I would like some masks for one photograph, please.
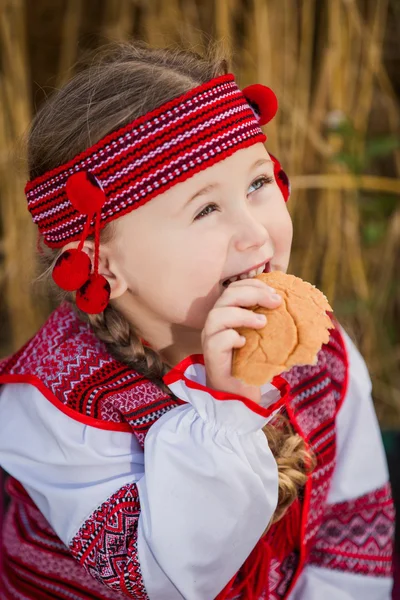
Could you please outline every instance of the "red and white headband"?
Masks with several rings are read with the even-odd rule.
[[[176,184],[233,154],[237,150],[267,140],[260,127],[275,117],[278,105],[274,92],[265,86],[258,84],[239,89],[231,73],[213,79],[166,103],[107,136],[66,163],[27,183],[25,189],[29,210],[47,246],[54,248],[61,247],[72,241],[81,240],[78,248],[64,251],[54,266],[53,279],[63,290],[76,291],[76,304],[82,310],[91,314],[102,312],[107,306],[110,295],[110,287],[106,279],[98,273],[99,245],[100,230],[109,222],[139,207]],[[289,183],[277,160],[273,156],[275,176],[286,201],[289,195]],[[82,249],[85,239],[93,233],[95,237],[94,270],[88,255]]]

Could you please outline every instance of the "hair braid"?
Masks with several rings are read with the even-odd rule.
[[[173,396],[172,392],[164,382],[162,377],[170,369],[162,360],[159,354],[151,348],[144,345],[134,327],[111,303],[107,306],[104,312],[96,315],[89,315],[83,312],[74,303],[73,308],[82,320],[89,322],[93,331],[98,338],[105,343],[111,354],[118,360],[126,364],[155,383],[166,393]]]

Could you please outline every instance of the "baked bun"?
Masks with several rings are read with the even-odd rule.
[[[325,295],[313,285],[295,276],[278,271],[261,274],[255,277],[274,288],[284,301],[276,308],[268,309],[257,305],[249,309],[267,316],[267,324],[261,329],[242,327],[236,330],[246,338],[246,344],[241,348],[233,350],[232,375],[247,384],[260,386],[270,381],[277,375],[296,365],[314,365],[317,361],[317,355],[323,344],[329,341],[329,329],[335,327],[326,312],[332,310]]]

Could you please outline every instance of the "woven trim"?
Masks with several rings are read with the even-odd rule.
[[[100,229],[107,223],[137,208],[171,187],[229,156],[238,150],[266,140],[251,107],[235,82],[232,73],[214,79],[191,90],[107,136],[67,163],[26,184],[25,190],[29,210],[47,245],[54,248],[60,247],[71,241],[79,239],[85,226],[86,217],[74,208],[66,194],[66,183],[69,176],[78,171],[88,171],[95,176],[103,188],[107,198],[101,213]],[[94,221],[92,221],[88,234],[94,233]]]

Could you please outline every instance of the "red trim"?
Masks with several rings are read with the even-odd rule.
[[[282,377],[282,376],[278,375],[272,379],[271,384],[278,389],[285,395],[289,394],[290,386],[288,382]]]
[[[287,381],[280,376],[274,377],[271,383],[282,393],[281,398],[267,408],[261,406],[250,399],[238,394],[233,395],[229,393],[213,389],[193,381],[184,375],[186,371],[191,365],[200,364],[204,365],[204,357],[201,353],[188,356],[184,359],[164,376],[163,380],[168,386],[178,381],[183,380],[188,388],[194,389],[209,393],[214,399],[222,401],[233,400],[239,400],[255,413],[263,417],[268,417],[288,400],[290,387]]]
[[[62,412],[73,419],[86,425],[100,429],[125,432],[133,433],[129,424],[125,423],[114,423],[102,421],[79,413],[61,402],[36,376],[28,375],[0,375],[0,385],[10,383],[23,383],[32,385],[38,389],[52,404]]]

